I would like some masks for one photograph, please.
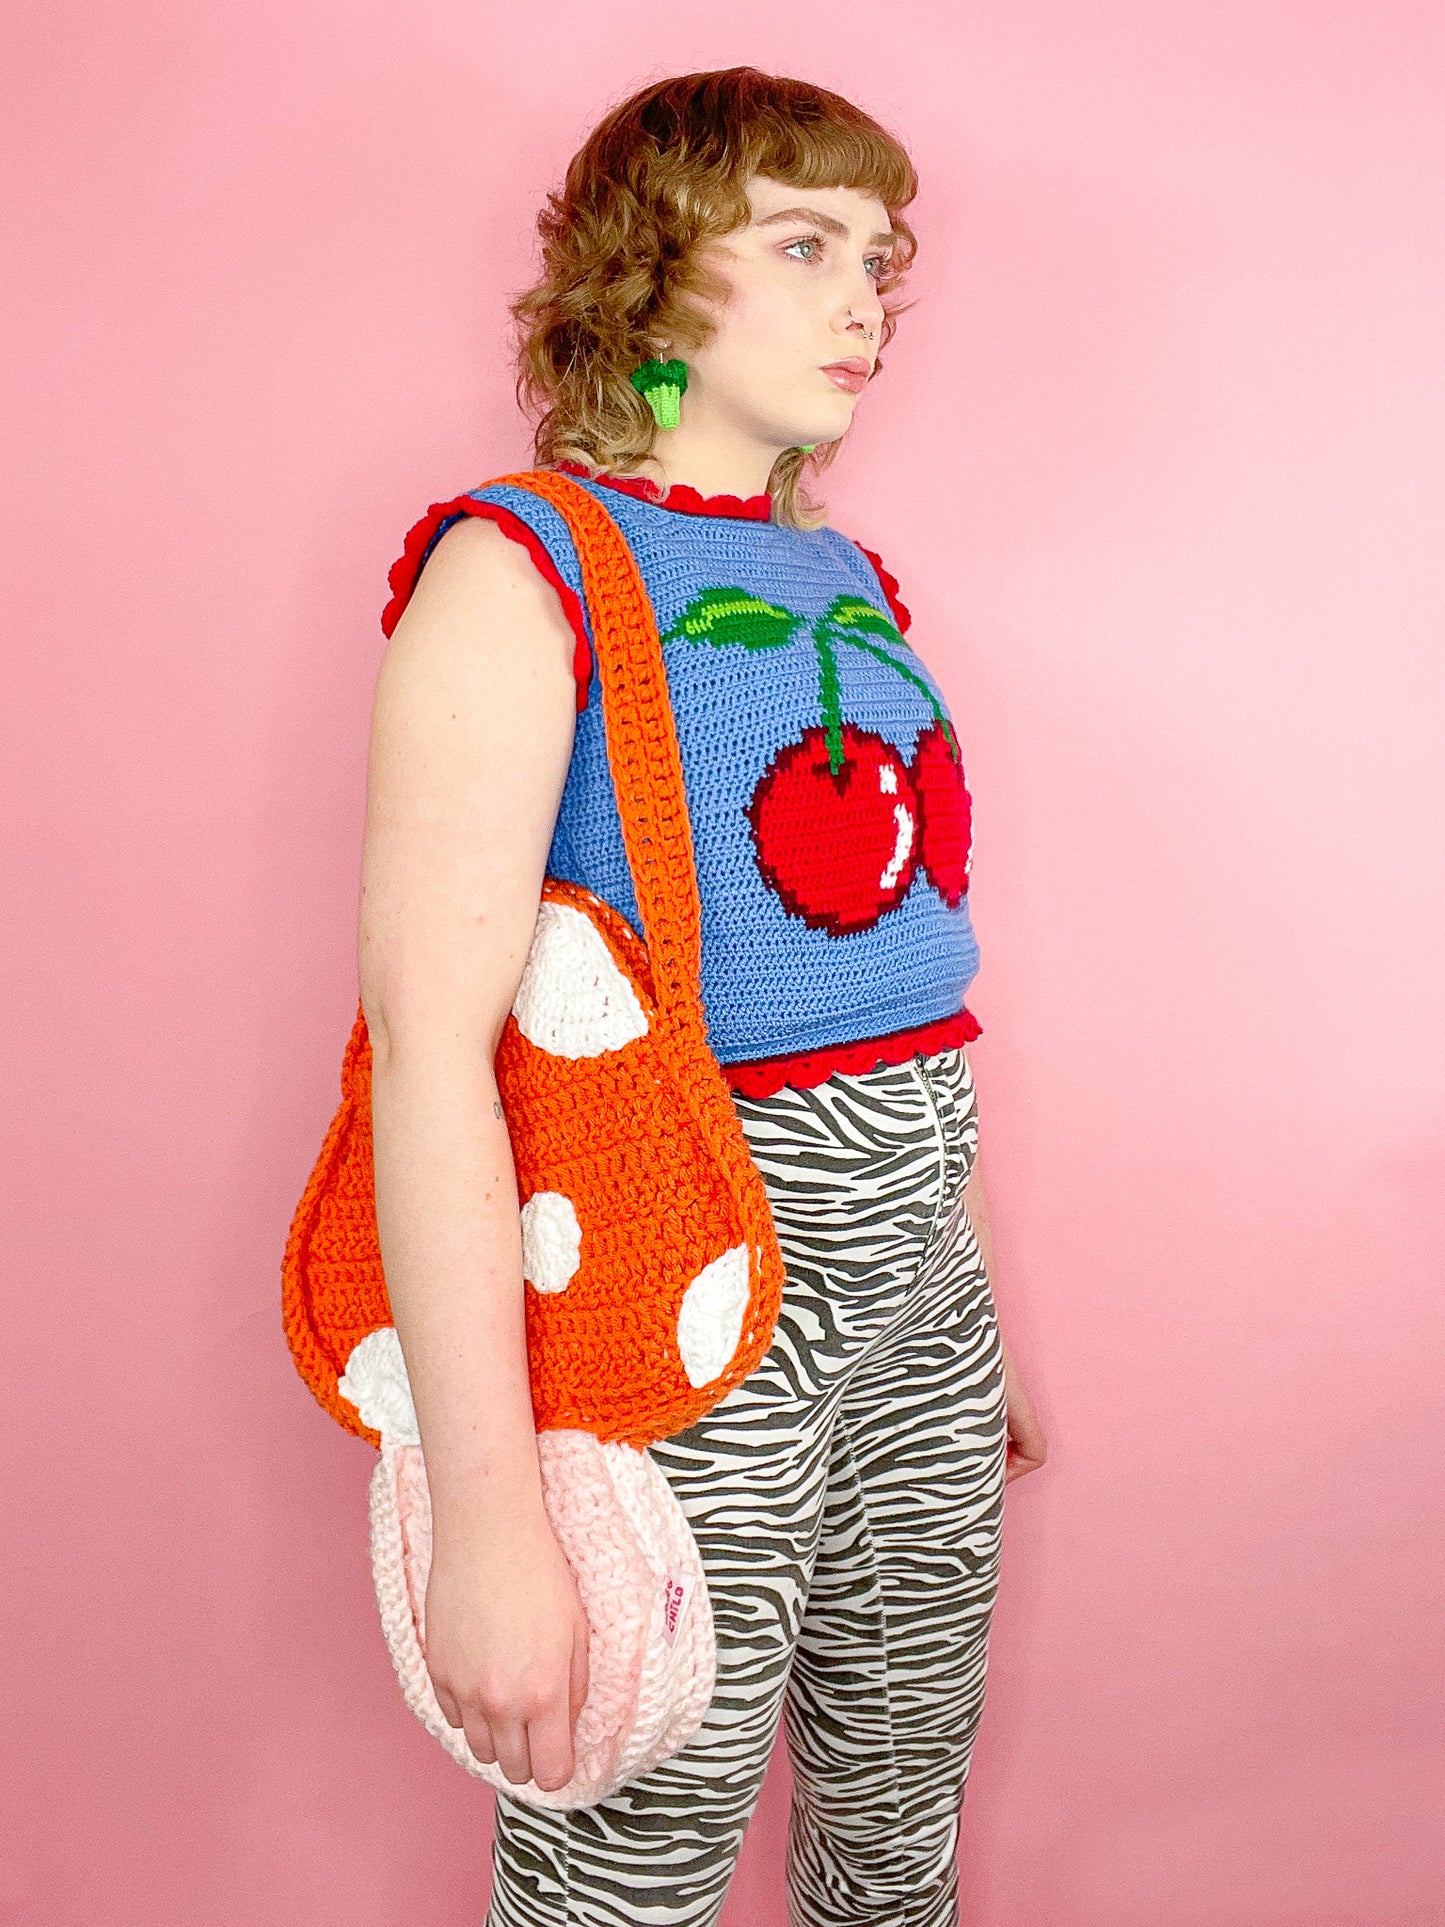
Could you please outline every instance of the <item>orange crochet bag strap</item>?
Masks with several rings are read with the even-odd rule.
[[[545,879],[543,900],[574,901],[593,921],[620,972],[639,969],[650,1014],[643,1035],[619,1050],[619,1069],[632,1106],[620,1128],[666,1113],[669,1140],[668,1187],[647,1206],[654,1231],[686,1218],[687,1236],[671,1240],[680,1261],[698,1239],[709,1248],[701,1272],[667,1277],[650,1265],[640,1285],[626,1262],[579,1274],[577,1289],[533,1291],[527,1301],[529,1363],[539,1428],[560,1423],[636,1443],[682,1428],[747,1373],[767,1348],[780,1302],[783,1266],[767,1195],[724,1076],[709,1046],[700,985],[701,910],[682,765],[656,617],[635,558],[615,520],[585,487],[546,470],[496,478],[547,499],[566,520],[578,554],[600,675],[608,759],[643,931],[641,939],[614,908],[574,883]],[[375,1217],[370,1044],[364,1010],[359,1004],[342,1065],[342,1097],[291,1223],[282,1265],[282,1322],[297,1369],[319,1402],[342,1426],[379,1445],[382,1434],[343,1385],[366,1341],[393,1325]],[[559,1120],[585,1130],[589,1095],[568,1057],[539,1053],[519,1027],[514,1007],[497,1046],[496,1067],[504,1104],[518,1099],[511,1125],[521,1193],[557,1192],[550,1161]],[[714,1308],[701,1322],[708,1342],[721,1341],[729,1317],[739,1320],[727,1358],[684,1357],[677,1322],[705,1301]],[[597,1329],[613,1334],[603,1353],[640,1349],[636,1375],[600,1386],[577,1362],[597,1356]],[[587,1159],[575,1145],[566,1151],[571,1183]],[[624,1230],[613,1241],[629,1257],[644,1247]],[[533,1111],[529,1079],[546,1086]],[[646,1388],[640,1415],[634,1381]],[[632,1061],[644,1049],[661,1060]],[[615,1102],[608,1128],[620,1127]]]
[[[606,741],[624,842],[652,968],[654,997],[667,1027],[685,1048],[707,1043],[701,998],[701,909],[682,766],[655,612],[633,553],[614,519],[592,494],[566,475],[540,470],[500,476],[494,484],[526,488],[550,502],[566,520],[581,564],[584,600],[590,616],[602,690]]]

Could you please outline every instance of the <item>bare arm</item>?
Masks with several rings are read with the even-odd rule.
[[[358,949],[361,997],[373,1048],[372,1098],[377,1216],[388,1294],[411,1384],[433,1506],[435,1555],[428,1593],[427,1659],[442,1707],[481,1760],[493,1757],[475,1693],[490,1680],[496,1757],[511,1780],[530,1777],[523,1688],[498,1683],[502,1667],[529,1668],[536,1709],[555,1708],[566,1573],[545,1523],[527,1366],[519,1204],[510,1140],[495,1080],[493,1056],[526,961],[575,729],[572,635],[556,596],[521,547],[486,520],[468,519],[441,538],[395,631],[377,679],[369,757]],[[539,1657],[531,1633],[517,1625],[523,1579],[555,1607],[552,1644]],[[517,1594],[511,1620],[499,1604],[495,1576],[504,1567]]]
[[[1043,1429],[1017,1367],[1001,1337],[1008,1410],[1009,1447],[1006,1482],[1040,1466],[1045,1462],[1047,1446]],[[977,1238],[987,1275],[991,1282],[995,1274],[992,1238],[988,1218],[981,1163],[982,1135],[981,1130],[975,1157],[964,1191],[966,1207]]]

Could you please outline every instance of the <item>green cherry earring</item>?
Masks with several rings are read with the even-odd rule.
[[[630,381],[648,403],[659,428],[666,429],[677,428],[680,420],[680,398],[687,385],[687,370],[683,360],[675,359],[664,362],[655,358],[645,361],[631,372]]]
[[[803,444],[798,446],[803,454],[811,453],[819,445],[815,444]]]

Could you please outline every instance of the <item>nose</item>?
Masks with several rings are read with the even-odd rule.
[[[858,332],[877,340],[882,317],[882,302],[873,290],[872,278],[865,273],[864,278],[869,287],[867,293],[853,296],[847,304],[848,328],[850,332]]]

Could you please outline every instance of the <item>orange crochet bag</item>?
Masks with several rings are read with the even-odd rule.
[[[545,878],[530,952],[494,1060],[512,1144],[521,1210],[527,1347],[544,1505],[578,1583],[589,1621],[589,1692],[576,1726],[576,1772],[562,1789],[512,1785],[494,1764],[479,1762],[439,1708],[423,1656],[431,1526],[424,1460],[404,1362],[387,1298],[375,1216],[370,1094],[371,1050],[360,1005],[343,1061],[342,1098],[291,1224],[282,1267],[283,1325],[297,1368],[320,1403],[339,1423],[380,1448],[370,1485],[370,1555],[383,1627],[406,1701],[461,1766],[515,1797],[558,1809],[593,1803],[680,1749],[699,1728],[715,1687],[715,1641],[705,1576],[687,1519],[647,1447],[698,1419],[757,1366],[772,1341],[784,1274],[767,1195],[707,1036],[700,990],[700,907],[682,770],[655,615],[635,560],[616,523],[593,495],[565,476],[540,469],[498,478],[544,497],[566,517],[579,558],[600,672],[608,753],[645,942],[616,910],[577,883]]]

